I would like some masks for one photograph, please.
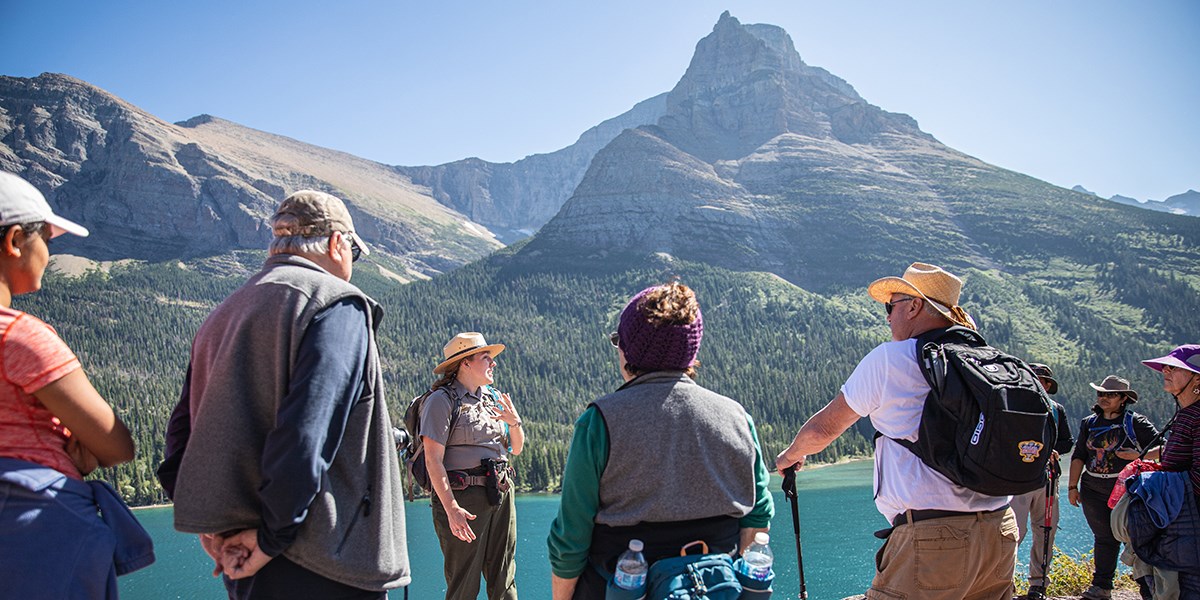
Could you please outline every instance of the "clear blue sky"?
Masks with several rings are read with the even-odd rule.
[[[947,144],[992,163],[1068,187],[1080,184],[1106,197],[1117,194],[1155,200],[1200,187],[1200,1],[1008,0],[1001,2],[680,0],[522,1],[445,0],[237,1],[0,0],[0,74],[27,77],[51,70],[87,80],[170,122],[205,113],[390,164],[437,164],[470,156],[504,162],[570,145],[585,129],[675,85],[685,70],[697,41],[709,32],[725,8],[744,23],[771,23],[787,29],[805,63],[825,68],[850,82],[870,103],[915,117],[923,129]]]

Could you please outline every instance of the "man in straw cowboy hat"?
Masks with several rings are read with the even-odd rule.
[[[1159,434],[1156,428],[1145,416],[1133,411],[1128,406],[1137,402],[1138,394],[1125,378],[1110,374],[1100,384],[1088,383],[1096,391],[1097,399],[1091,414],[1082,419],[1069,470],[1068,483],[1068,500],[1072,506],[1081,506],[1087,522],[1094,535],[1094,567],[1092,584],[1082,597],[1091,600],[1103,600],[1111,597],[1121,544],[1116,538],[1111,527],[1112,509],[1107,504],[1121,470],[1145,450],[1147,458],[1158,459],[1161,448],[1147,448]]]
[[[878,555],[871,590],[889,597],[958,600],[963,598],[1010,599],[1018,529],[1007,497],[986,496],[950,482],[895,439],[915,440],[924,404],[930,390],[917,362],[916,336],[932,330],[956,325],[975,329],[974,320],[958,305],[962,280],[937,266],[914,262],[901,277],[884,277],[868,285],[868,295],[884,305],[893,341],[882,343],[861,360],[834,399],[806,422],[789,447],[778,455],[775,466],[780,470],[802,466],[807,455],[819,452],[863,416],[882,434],[875,442],[875,500],[878,509],[894,527],[879,534],[888,536]]]
[[[299,191],[282,201],[270,222],[274,236],[263,268],[213,310],[196,334],[182,394],[167,431],[167,456],[159,476],[175,503],[175,528],[201,535],[201,543],[217,563],[231,598],[386,598],[386,591],[410,582],[401,478],[375,338],[382,308],[350,282],[353,261],[369,250],[357,235],[350,215],[341,199],[318,191]]]

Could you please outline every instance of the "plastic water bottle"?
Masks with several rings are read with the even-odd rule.
[[[769,535],[765,532],[759,532],[755,534],[754,541],[742,554],[741,569],[742,574],[754,580],[765,581],[770,578],[773,561],[773,554],[769,546]]]
[[[626,590],[642,590],[646,583],[648,565],[642,553],[644,546],[643,541],[636,539],[631,539],[628,546],[628,550],[622,553],[618,559],[614,576],[615,585]]]

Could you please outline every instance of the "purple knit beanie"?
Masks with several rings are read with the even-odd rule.
[[[643,290],[633,297],[622,311],[618,327],[619,346],[624,353],[626,362],[644,372],[661,371],[684,371],[693,365],[703,336],[703,319],[698,307],[695,320],[688,324],[664,324],[657,326],[649,322],[642,312],[639,305],[648,294],[661,286],[653,286]]]

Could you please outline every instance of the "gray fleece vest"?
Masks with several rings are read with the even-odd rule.
[[[755,502],[755,445],[743,407],[735,401],[703,388],[681,372],[657,372],[642,375],[617,391],[594,402],[604,420],[610,443],[608,461],[600,480],[600,506],[594,522],[611,526],[626,526],[644,522],[682,521],[720,516],[742,517],[749,513]]]
[[[196,334],[192,350],[190,397],[192,431],[179,469],[174,512],[176,530],[193,533],[211,533],[259,527],[261,509],[257,495],[262,479],[259,465],[266,436],[272,430],[279,400],[285,396],[302,337],[315,313],[346,297],[360,298],[368,308],[369,342],[363,394],[351,410],[341,443],[294,543],[283,552],[288,559],[322,576],[364,590],[386,590],[410,583],[401,480],[374,333],[383,310],[358,288],[330,274],[303,257],[285,254],[268,257],[262,269],[213,311]]]

